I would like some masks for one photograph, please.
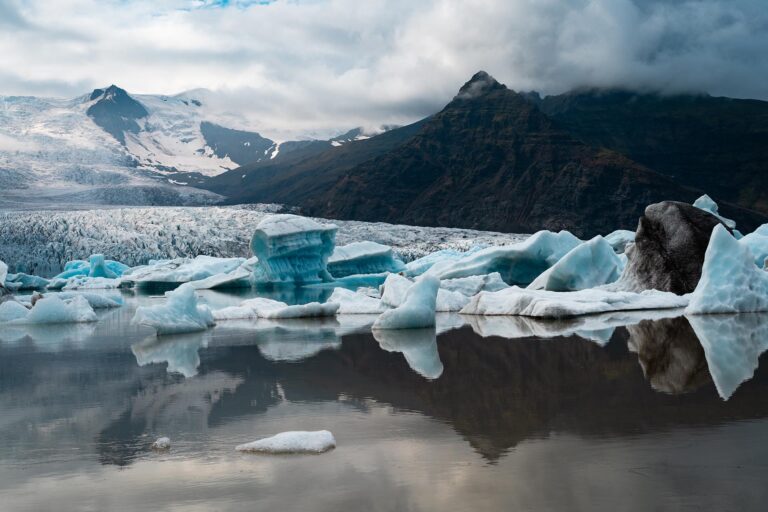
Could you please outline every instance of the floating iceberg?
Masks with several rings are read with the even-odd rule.
[[[214,321],[213,315],[209,307],[204,305],[199,305],[194,288],[186,282],[176,289],[165,294],[166,298],[165,303],[154,306],[145,306],[137,308],[132,322],[152,327],[156,329],[158,335],[191,332],[204,330],[213,325]]]
[[[760,355],[768,349],[768,315],[764,314],[749,313],[734,315],[696,315],[687,317],[703,348],[710,373],[720,396],[725,400],[729,399],[741,383],[751,378],[758,366]]]
[[[726,226],[733,230],[736,226],[736,222],[730,219],[725,218],[719,215],[719,208],[716,202],[710,198],[707,194],[705,194],[698,198],[693,204],[693,206],[710,213],[716,217]]]
[[[95,254],[90,256],[88,261],[80,260],[71,261],[66,264],[63,272],[54,277],[52,280],[66,280],[72,277],[78,276],[116,278],[122,276],[130,267],[117,261],[105,259],[104,255],[100,254]]]
[[[48,286],[50,281],[41,277],[22,273],[18,273],[14,274],[8,274],[4,279],[4,283],[6,288],[12,291],[31,290],[43,289]]]
[[[203,333],[197,332],[196,333],[174,334],[160,338],[151,337],[130,346],[139,366],[144,366],[150,364],[167,363],[166,372],[171,373],[179,373],[187,379],[197,374],[197,370],[200,364],[199,349],[206,344]]]
[[[197,290],[208,289],[221,289],[246,288],[251,286],[251,278],[254,266],[258,263],[257,257],[252,257],[244,262],[238,267],[228,273],[215,274],[203,279],[191,281],[192,286]]]
[[[436,332],[434,328],[422,328],[420,329],[396,330],[373,330],[373,336],[378,341],[381,348],[389,352],[398,352],[402,353],[411,369],[426,378],[431,380],[439,378],[443,372],[444,368],[439,356],[436,340]]]
[[[93,322],[97,321],[97,316],[86,298],[79,296],[75,296],[65,299],[61,298],[55,294],[51,294],[37,300],[32,308],[28,309],[17,302],[9,301],[0,304],[0,318],[7,318],[6,322],[12,324],[47,324]],[[23,314],[22,308],[27,311]]]
[[[623,254],[627,246],[635,242],[635,232],[627,230],[616,230],[604,237],[606,241],[610,244],[616,254]]]
[[[284,283],[315,283],[333,280],[327,270],[327,262],[334,249],[337,225],[322,225],[311,219],[294,215],[282,214],[268,216],[258,224],[251,241],[251,250],[259,260],[254,270],[253,279],[255,284]]]
[[[748,247],[730,235],[724,226],[718,224],[713,231],[706,251],[701,277],[686,310],[686,314],[725,313],[752,312],[768,311],[768,273],[755,265],[753,254]]]
[[[443,279],[459,278],[498,272],[506,283],[512,285],[528,285],[538,276],[557,262],[566,254],[582,242],[566,230],[556,233],[548,231],[540,231],[523,242],[508,246],[486,248],[443,267],[434,267],[425,273]]]
[[[382,286],[381,302],[386,306],[393,307],[398,307],[403,304],[407,295],[408,291],[415,284],[411,280],[398,274],[389,274],[385,282]],[[437,293],[436,304],[436,311],[443,312],[459,312],[469,301],[469,297],[459,292],[440,288]],[[461,289],[461,283],[456,287]]]
[[[574,248],[551,267],[534,280],[527,288],[533,290],[570,291],[576,291],[611,283],[618,279],[623,268],[622,260],[618,257],[609,243],[602,236],[597,236],[592,239]]]
[[[63,281],[65,283],[61,286],[61,280],[57,280],[48,288],[53,290],[60,289],[65,291],[78,290],[111,289],[116,289],[120,287],[122,282],[120,278],[112,279],[114,278],[78,276],[76,276]]]
[[[472,276],[464,278],[448,279],[442,280],[440,284],[441,289],[453,292],[457,292],[468,297],[473,296],[482,291],[497,291],[509,287],[502,279],[498,271],[490,274],[484,275]]]
[[[375,274],[385,272],[399,272],[405,269],[403,262],[396,258],[391,247],[369,241],[363,241],[336,248],[328,260],[327,269],[334,278],[338,278],[361,274]]]
[[[431,327],[435,325],[436,303],[440,283],[437,278],[430,276],[421,276],[406,292],[403,302],[397,308],[383,312],[373,324],[373,329],[398,329]]]
[[[193,259],[185,258],[178,258],[171,260],[152,261],[147,265],[133,268],[123,275],[123,281],[140,284],[163,283],[187,283],[193,281],[198,281],[222,274],[228,274],[239,268],[246,260],[242,258],[219,258],[202,255]]]
[[[95,309],[103,309],[116,308],[123,305],[123,300],[121,296],[116,294],[108,295],[98,293],[78,292],[62,292],[54,294],[46,294],[45,297],[55,296],[67,301],[76,297],[81,297],[87,300],[91,307]]]
[[[343,288],[336,288],[328,300],[328,302],[339,304],[337,314],[379,314],[389,309],[380,299],[358,292],[353,291]]]
[[[266,298],[260,297],[244,301],[238,306],[234,306],[214,311],[213,315],[216,320],[225,320],[255,318],[280,319],[322,317],[334,316],[339,308],[339,304],[332,302],[321,303],[315,302],[299,305],[292,305]]]
[[[564,318],[616,311],[627,311],[653,309],[668,309],[685,307],[688,303],[688,297],[676,295],[672,293],[650,290],[639,293],[631,292],[617,292],[599,289],[589,289],[572,292],[556,292],[541,290],[530,290],[512,287],[496,292],[483,292],[473,297],[468,305],[461,310],[461,314],[478,315],[515,315],[546,318]]]
[[[250,443],[238,445],[236,451],[255,453],[288,454],[315,453],[321,453],[336,447],[336,441],[332,433],[326,430],[309,432],[305,431],[292,431],[280,433],[271,437],[258,440]]]
[[[750,250],[753,256],[755,264],[761,269],[765,268],[765,263],[768,256],[768,235],[766,235],[756,231],[756,232],[748,234],[739,239],[739,243],[747,246]]]

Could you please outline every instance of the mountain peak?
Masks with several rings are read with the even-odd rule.
[[[118,99],[118,100],[122,97],[129,97],[128,93],[123,89],[113,84],[105,88],[94,89],[90,96],[89,100],[91,101],[95,100],[99,98],[103,98],[109,100],[113,100]]]
[[[456,99],[472,99],[486,94],[493,91],[505,89],[507,88],[486,72],[481,70],[474,74],[471,79],[462,86],[455,98]]]

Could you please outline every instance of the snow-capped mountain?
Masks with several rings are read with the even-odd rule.
[[[172,96],[150,95],[132,95],[114,84],[73,99],[0,96],[0,204],[59,203],[124,204],[211,204],[223,199],[216,194],[197,188],[209,178],[250,163],[272,160],[295,150],[303,151],[325,149],[373,134],[359,128],[329,141],[297,141],[278,143],[255,132],[226,127],[204,104],[209,91],[194,91]]]

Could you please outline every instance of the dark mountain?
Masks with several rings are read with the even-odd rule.
[[[307,213],[333,218],[448,226],[505,231],[531,232],[541,229],[567,229],[582,237],[619,228],[634,229],[646,205],[666,199],[692,202],[702,192],[684,187],[614,151],[593,147],[575,138],[524,96],[508,89],[484,72],[480,72],[464,85],[451,103],[424,123],[417,135],[395,149],[347,170],[329,190],[300,199]],[[760,222],[751,213],[737,212],[741,220]]]
[[[95,101],[85,112],[97,125],[110,134],[122,144],[125,145],[125,132],[138,133],[140,129],[137,120],[149,115],[143,105],[134,99],[124,90],[114,85],[112,85],[105,89],[95,89],[88,100]]]
[[[229,197],[231,202],[278,202],[293,205],[307,204],[316,194],[325,193],[350,169],[364,162],[393,150],[414,136],[425,122],[421,121],[411,125],[391,130],[371,138],[346,142],[335,147],[331,141],[307,141],[285,142],[280,145],[278,157],[273,160],[257,162],[225,173],[212,179],[205,184],[206,188]]]
[[[622,90],[583,90],[541,99],[534,94],[528,96],[541,109],[577,138],[589,144],[614,150],[684,185],[697,187],[720,199],[768,214],[768,102],[696,95],[675,95],[643,94]]]
[[[265,157],[275,142],[255,132],[251,132],[231,129],[203,120],[200,124],[201,132],[207,144],[219,158],[229,157],[234,162],[241,166]]]

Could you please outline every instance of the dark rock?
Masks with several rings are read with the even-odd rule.
[[[148,116],[148,112],[141,103],[134,99],[125,90],[113,85],[105,89],[95,89],[90,97],[91,101],[95,101],[86,111],[87,115],[99,126],[122,144],[125,145],[125,133],[139,133],[140,127],[137,120]]]
[[[630,336],[628,347],[637,353],[639,362],[648,381],[655,390],[672,394],[678,394],[694,391],[711,380],[709,374],[704,351],[687,319],[681,315],[681,317],[658,320],[645,320],[636,325],[627,326]]]
[[[689,204],[670,201],[666,201],[646,207],[645,215],[640,218],[635,239],[635,244],[627,249],[628,262],[625,271],[612,289],[639,291],[653,289],[675,293],[680,295],[693,292],[699,281],[705,254],[712,231],[721,222],[711,214]]]

